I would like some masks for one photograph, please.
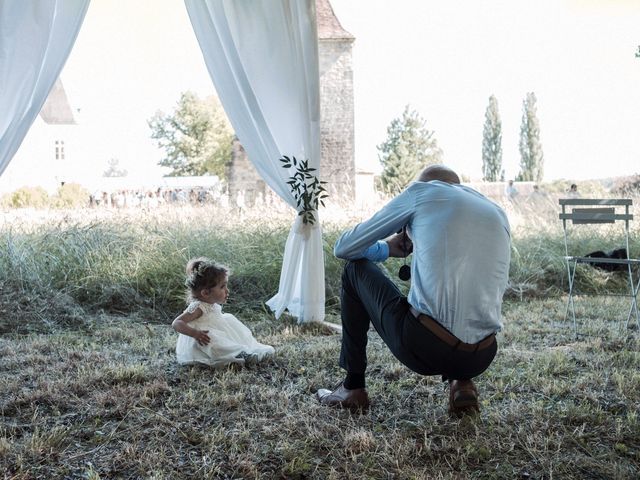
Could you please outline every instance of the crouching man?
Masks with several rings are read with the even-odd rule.
[[[472,189],[461,185],[458,174],[443,165],[432,165],[422,171],[419,178],[369,219],[344,232],[334,245],[335,256],[348,260],[342,276],[341,309],[343,332],[339,364],[347,372],[343,382],[333,390],[319,389],[316,395],[321,404],[354,410],[365,410],[370,406],[365,384],[367,333],[371,323],[397,360],[420,375],[441,375],[449,384],[449,412],[456,416],[479,411],[478,393],[472,379],[488,369],[497,352],[496,333],[501,327],[501,303],[508,279],[510,256],[510,229],[506,215],[500,207]],[[391,257],[405,257],[412,252],[411,287],[406,298],[376,263]]]

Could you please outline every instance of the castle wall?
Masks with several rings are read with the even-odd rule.
[[[227,166],[228,192],[230,201],[234,205],[240,191],[247,206],[252,206],[260,195],[264,198],[267,189],[266,184],[261,178],[248,158],[240,142],[235,138],[232,147],[232,162]]]
[[[330,195],[353,198],[355,194],[354,96],[353,87],[352,41],[336,40],[321,40],[319,46],[321,121],[321,161],[320,166],[321,178],[329,183],[327,185]]]

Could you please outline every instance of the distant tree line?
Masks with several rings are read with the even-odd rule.
[[[435,132],[427,128],[425,120],[407,105],[402,115],[392,120],[388,127],[386,140],[378,146],[378,158],[383,168],[380,181],[383,191],[393,194],[399,192],[415,179],[418,172],[427,165],[441,162],[443,154],[435,137]],[[533,92],[528,92],[523,102],[519,142],[520,160],[520,170],[515,180],[540,182],[543,177],[544,158],[540,136],[540,130],[536,106],[537,99]],[[496,97],[491,95],[485,113],[482,147],[482,169],[484,181],[504,181],[505,177],[502,155],[502,124]]]
[[[148,122],[152,137],[164,152],[164,156],[158,164],[170,168],[169,176],[199,175],[214,174],[225,180],[226,166],[230,160],[234,132],[217,97],[199,98],[195,93],[187,91],[182,94],[173,111],[167,114],[159,110]],[[392,120],[387,128],[386,139],[377,146],[378,158],[383,169],[380,178],[380,188],[387,193],[394,194],[404,189],[425,166],[442,162],[443,153],[438,144],[434,131],[428,128],[426,120],[407,104],[401,116]],[[540,130],[536,109],[536,95],[530,91],[523,101],[519,143],[520,159],[520,171],[516,177],[517,181],[542,181],[544,159],[540,137]],[[504,181],[505,175],[502,156],[502,126],[496,97],[491,95],[485,113],[482,147],[482,171],[484,181]],[[119,169],[117,159],[112,159],[104,176],[124,176],[126,172]]]

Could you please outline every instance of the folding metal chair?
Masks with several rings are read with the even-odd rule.
[[[633,217],[630,211],[632,204],[632,199],[592,199],[572,198],[570,199],[560,199],[561,212],[559,217],[563,224],[565,251],[565,261],[567,269],[569,289],[565,320],[570,310],[572,317],[574,332],[577,338],[577,331],[574,300],[575,293],[575,277],[577,264],[603,264],[618,265],[627,271],[629,286],[629,293],[621,294],[606,293],[606,295],[612,295],[628,297],[632,300],[625,324],[626,329],[631,316],[635,314],[636,324],[640,329],[640,316],[638,310],[637,298],[640,285],[640,278],[634,282],[634,268],[640,266],[640,259],[630,258],[629,241],[629,224]],[[596,224],[613,224],[617,222],[624,222],[626,247],[626,258],[602,258],[587,256],[577,256],[569,254],[568,230],[567,225],[569,221],[573,225]]]

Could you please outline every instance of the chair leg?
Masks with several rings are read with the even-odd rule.
[[[635,286],[635,291],[633,295],[633,300],[635,309],[636,323],[637,328],[640,329],[640,315],[638,309],[637,296],[638,298],[638,292],[640,288],[640,278],[638,278],[638,281]]]
[[[635,312],[636,326],[640,330],[640,317],[637,300],[638,292],[640,285],[640,277],[637,283],[632,294],[632,305],[626,323],[625,328],[628,328],[629,319],[630,319],[632,312]]]
[[[569,310],[571,311],[574,334],[575,338],[578,338],[575,310],[575,306],[574,302],[573,291],[577,262],[574,262],[572,270],[570,267],[569,262],[567,262],[568,275],[569,281],[569,296],[567,305],[567,309],[565,313],[565,322]]]
[[[629,321],[633,311],[634,312],[635,312],[636,325],[640,330],[640,315],[639,317],[637,302],[636,298],[635,296],[632,300],[632,304],[626,323],[625,328],[628,328]]]
[[[571,309],[572,317],[572,321],[574,333],[574,336],[577,340],[578,336],[577,327],[575,312],[575,308],[573,296],[571,296],[569,300],[570,300]]]
[[[640,286],[640,275],[636,286],[634,283],[632,270],[630,265],[628,265],[628,269],[630,290],[631,304],[630,308],[625,324],[625,331],[628,327],[629,321],[635,312],[636,326],[640,329],[640,314],[639,316],[637,301],[638,289]]]
[[[630,295],[631,299],[631,303],[627,317],[624,323],[624,330],[628,329],[630,319],[631,319],[632,315],[634,315],[636,319],[636,323],[638,323],[638,311],[636,299],[632,292],[632,294]]]

